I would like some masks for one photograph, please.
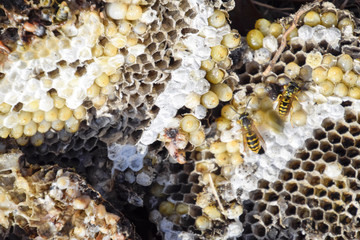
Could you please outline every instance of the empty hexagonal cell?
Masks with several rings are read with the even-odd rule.
[[[332,205],[331,201],[330,201],[326,199],[322,199],[324,200],[320,200],[320,208],[324,210],[325,211],[331,210],[332,209]]]
[[[334,153],[335,153],[340,156],[344,156],[346,153],[346,149],[340,144],[335,144],[333,147],[333,149]]]
[[[313,150],[311,153],[310,158],[310,160],[315,161],[316,161],[322,158],[323,154],[321,151],[317,150]]]
[[[278,199],[278,195],[274,192],[266,192],[264,196],[264,200],[268,202],[276,201]]]
[[[306,204],[307,204],[309,208],[314,208],[319,206],[319,201],[317,199],[313,198],[307,198],[306,200]]]
[[[278,75],[284,73],[284,69],[285,67],[283,63],[279,62],[274,66],[274,67],[272,71],[276,74]]]
[[[315,164],[313,162],[309,161],[304,161],[306,162],[302,162],[301,167],[304,171],[310,172],[314,170],[315,166]]]
[[[309,174],[307,174],[306,179],[310,185],[314,186],[320,184],[320,177],[315,175]]]
[[[346,188],[346,183],[344,181],[340,180],[335,180],[335,184],[339,189],[343,189]]]
[[[306,151],[301,151],[296,153],[296,157],[301,159],[302,160],[306,160],[310,157],[310,153]]]
[[[350,125],[350,127],[349,131],[352,136],[354,136],[354,137],[359,135],[360,133],[360,129],[358,125]]]
[[[295,55],[288,50],[289,51],[285,51],[281,56],[280,61],[281,61],[287,64],[288,63],[293,62],[295,59]]]
[[[326,223],[322,222],[320,222],[319,224],[318,222],[317,228],[320,232],[325,233],[327,233],[329,229],[329,227]]]
[[[285,169],[283,170],[281,170],[279,174],[279,179],[281,179],[283,181],[287,181],[291,179],[292,179],[293,175],[292,172],[289,171]]]
[[[325,220],[330,223],[334,223],[337,222],[338,218],[338,217],[337,213],[331,211],[327,211],[326,213],[325,211]]]
[[[321,141],[320,142],[320,147],[319,145],[320,150],[324,152],[325,153],[332,150],[332,144],[329,143],[328,140],[323,140]]]
[[[276,181],[272,184],[272,188],[276,191],[279,192],[283,190],[283,185],[281,181]]]
[[[339,157],[338,161],[341,165],[346,166],[350,165],[351,161],[351,159],[347,157]]]
[[[289,192],[291,193],[297,191],[298,189],[298,187],[297,182],[289,182],[285,184],[285,189]]]
[[[247,214],[246,216],[246,220],[245,221],[251,224],[253,224],[258,222],[260,221],[251,214]]]
[[[287,216],[294,215],[296,212],[296,206],[295,206],[290,203],[287,204],[287,210],[286,208],[285,213]]]
[[[301,218],[308,218],[310,216],[310,212],[308,208],[304,207],[298,207],[297,210],[297,215]]]
[[[357,121],[357,117],[353,111],[349,109],[345,109],[345,114],[344,118],[347,123],[349,123]]]
[[[342,196],[341,198],[344,203],[348,204],[352,202],[352,194],[350,193],[344,192],[343,191]]]
[[[347,213],[348,211],[351,215],[356,216],[357,212],[358,212],[358,208],[352,204],[350,204],[347,209]]]
[[[359,155],[359,151],[358,148],[354,147],[348,147],[350,148],[346,149],[346,156],[350,158],[353,158]]]
[[[265,211],[265,210],[267,206],[267,205],[266,203],[261,201],[258,201],[255,203],[254,210],[258,212],[262,212]]]
[[[289,193],[285,191],[282,192],[278,195],[284,199],[284,200],[289,201],[291,200],[291,196],[290,193]]]
[[[266,232],[266,231],[265,227],[262,224],[258,223],[260,224],[256,224],[252,225],[252,231],[256,237],[264,237]]]
[[[313,131],[313,135],[315,139],[320,141],[321,140],[325,138],[326,138],[326,133],[323,129],[319,128],[320,129],[316,129]]]
[[[261,190],[253,190],[255,191],[251,191],[249,194],[250,199],[255,201],[259,200],[263,198],[263,194]]]
[[[337,213],[345,212],[343,211],[345,210],[343,204],[333,203],[333,210]]]
[[[324,119],[321,125],[325,130],[326,131],[328,131],[334,129],[335,123],[329,118],[325,118],[327,119]]]
[[[275,205],[268,205],[267,209],[268,211],[269,212],[274,215],[277,215],[279,212],[279,207]]]
[[[356,176],[356,171],[350,166],[346,167],[344,167],[342,171],[342,174],[347,177],[351,178],[355,178]],[[360,176],[359,173],[358,176]]]
[[[310,196],[314,194],[314,188],[310,186],[307,186],[300,184],[299,192],[305,196],[306,197]]]
[[[329,199],[334,200],[332,201],[340,200],[340,193],[336,191],[330,191],[329,189],[327,196],[328,194]]]
[[[294,194],[293,196],[292,194],[292,202],[297,204],[301,205],[305,204],[306,200],[304,196],[298,194]]]
[[[254,75],[258,73],[260,70],[260,64],[254,61],[252,62],[247,64],[246,67],[246,73],[251,74],[249,75]]]
[[[317,140],[313,139],[307,139],[305,142],[305,144],[306,148],[310,151],[315,149],[318,148],[319,144],[319,142]]]
[[[348,216],[345,214],[340,214],[339,218],[339,222],[345,225],[349,224],[350,223],[352,218]]]
[[[321,175],[323,173],[326,168],[326,165],[321,163],[317,163],[315,167],[315,170],[319,172]]]
[[[335,131],[331,131],[329,132],[328,133],[328,138],[329,142],[333,144],[340,143],[341,139],[341,136]]]
[[[322,158],[324,161],[328,163],[336,161],[337,157],[337,155],[333,152],[326,152],[323,156]]]
[[[293,176],[294,174],[294,179],[298,180],[299,181],[304,179],[306,174],[307,173],[300,171],[296,171],[298,172],[294,172]]]
[[[195,218],[202,215],[202,210],[199,206],[191,205],[190,206],[189,215],[194,218]]]
[[[301,223],[300,219],[299,219],[296,217],[290,217],[285,220],[285,225],[287,225],[291,228],[295,230],[298,230],[301,225]]]
[[[349,127],[345,124],[341,122],[338,122],[335,127],[335,130],[341,135],[345,133],[349,130]]]
[[[287,167],[293,170],[295,170],[299,168],[301,163],[301,161],[297,159],[293,159],[291,160],[287,163]]]
[[[314,192],[315,196],[320,197],[322,197],[326,195],[327,193],[327,189],[322,186],[317,186],[316,188],[315,186],[315,190]]]
[[[342,232],[342,227],[340,226],[334,225],[333,227],[332,225],[331,232],[332,234],[336,235],[340,235]]]
[[[314,220],[318,221],[323,220],[324,215],[324,211],[321,209],[311,209],[311,216]]]
[[[259,189],[269,189],[269,182],[267,180],[261,179],[257,182],[259,183],[257,184]]]
[[[265,213],[261,215],[261,219],[263,223],[267,226],[273,223],[273,220],[271,215],[266,213]]]

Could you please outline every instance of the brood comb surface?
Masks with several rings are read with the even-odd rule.
[[[67,238],[76,239],[93,239],[98,237],[112,239],[138,239],[133,226],[121,213],[114,214],[107,211],[105,207],[107,203],[101,198],[100,194],[96,192],[78,175],[72,171],[55,166],[50,166],[36,167],[25,162],[20,151],[10,153],[2,154],[0,158],[0,188],[1,196],[0,235],[4,238],[27,237],[33,239],[63,239]]]
[[[244,215],[240,218],[244,224],[244,231],[241,239],[307,239],[311,238],[330,239],[356,239],[360,237],[358,216],[359,212],[359,176],[359,132],[360,126],[357,112],[347,106],[343,121],[335,121],[326,118],[322,123],[322,127],[315,130],[313,137],[306,140],[304,149],[298,150],[294,157],[287,163],[287,167],[281,171],[277,180],[273,182],[262,180],[258,181],[258,189],[251,192],[249,200],[244,202]]]

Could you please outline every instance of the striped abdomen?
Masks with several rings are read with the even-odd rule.
[[[247,131],[245,135],[247,144],[251,151],[258,153],[261,148],[260,141],[259,143],[259,138],[257,136],[253,131],[249,130],[250,131]]]
[[[284,97],[280,99],[279,108],[279,113],[280,117],[285,117],[289,111],[291,107],[291,98],[285,97]]]

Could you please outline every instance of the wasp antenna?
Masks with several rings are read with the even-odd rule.
[[[252,97],[251,96],[247,103],[245,108],[244,112],[246,112],[248,106],[250,101],[251,101]]]
[[[237,111],[230,105],[230,107],[233,111],[239,115],[242,115]]]

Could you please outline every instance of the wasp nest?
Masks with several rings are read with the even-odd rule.
[[[281,171],[277,180],[272,182],[261,179],[258,183],[258,189],[250,192],[250,201],[244,201],[245,213],[242,219],[244,226],[243,239],[299,239],[310,238],[333,239],[356,239],[360,238],[358,215],[359,207],[358,203],[359,199],[358,189],[359,183],[358,177],[359,159],[359,125],[358,114],[353,107],[347,107],[343,120],[337,121],[328,118],[323,121],[320,128],[314,130],[314,136],[305,141],[305,148],[297,151],[294,158],[288,161],[286,168]]]
[[[134,228],[126,218],[121,213],[115,214],[108,212],[102,203],[103,201],[100,195],[89,187],[81,177],[69,170],[54,166],[35,167],[30,165],[21,167],[24,161],[20,161],[21,152],[14,152],[12,153],[2,154],[0,158],[0,181],[1,185],[0,189],[1,195],[0,233],[4,239],[9,233],[13,238],[18,233],[22,237],[27,236],[38,239],[62,239],[66,238],[77,239],[93,239],[97,238],[116,239],[136,239],[139,237],[134,233]],[[6,231],[12,226],[21,228],[13,233]]]

